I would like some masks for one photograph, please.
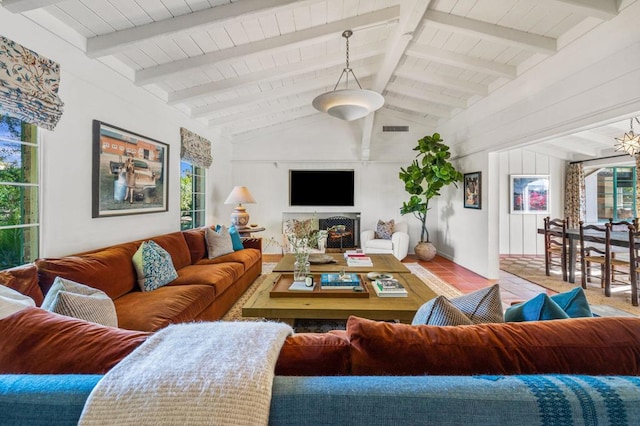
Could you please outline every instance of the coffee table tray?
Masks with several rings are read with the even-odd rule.
[[[290,291],[289,288],[293,282],[293,274],[280,274],[275,280],[272,288],[269,294],[270,297],[289,297],[304,298],[308,297],[319,298],[368,298],[370,294],[365,277],[360,274],[360,280],[363,291],[355,291],[351,289],[322,289],[319,280],[319,276],[314,277],[315,286],[312,291]]]

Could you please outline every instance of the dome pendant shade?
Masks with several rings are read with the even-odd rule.
[[[346,40],[346,66],[343,70],[333,91],[327,92],[316,97],[312,103],[313,107],[319,111],[327,113],[332,116],[347,121],[351,121],[365,117],[370,113],[379,109],[384,105],[384,97],[380,94],[374,91],[363,89],[353,71],[349,66],[349,37],[354,33],[350,30],[345,30],[342,35]],[[359,87],[356,89],[349,89],[348,85],[350,73]],[[347,88],[336,90],[344,75]]]
[[[325,93],[316,97],[312,103],[313,107],[322,112],[325,112],[334,117],[347,121],[352,121],[364,117],[373,111],[380,109],[384,104],[384,100],[383,96],[376,92],[362,89],[342,89]]]

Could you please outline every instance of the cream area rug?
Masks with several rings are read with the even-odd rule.
[[[544,256],[503,256],[500,261],[500,269],[543,287],[559,293],[569,291],[580,285],[580,275],[577,271],[575,284],[563,281],[560,275],[552,273],[550,277],[545,275]],[[588,300],[591,305],[602,306],[607,306],[624,311],[633,315],[640,316],[640,307],[634,307],[631,303],[630,292],[626,291],[616,291],[616,286],[612,287],[612,293],[611,297],[605,297],[599,283],[594,280],[587,284],[587,288],[585,292]]]
[[[446,296],[448,298],[460,296],[462,292],[454,287],[443,281],[417,263],[404,263],[406,267],[437,294]],[[265,278],[267,274],[271,273],[276,264],[272,262],[263,262],[262,275],[255,280],[252,284],[224,316],[221,320],[228,321],[255,321],[257,318],[242,318],[242,307],[254,293]],[[329,325],[325,320],[322,325],[317,325],[317,321],[301,321],[299,325],[297,322],[294,327],[297,332],[306,331],[323,331],[328,327],[344,328],[344,321],[329,321]]]

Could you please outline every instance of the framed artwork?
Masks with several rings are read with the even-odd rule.
[[[168,169],[169,145],[97,120],[93,120],[92,214],[94,218],[168,211]]]
[[[481,172],[477,172],[469,173],[464,174],[464,208],[481,209]]]
[[[549,199],[548,195],[549,185],[549,175],[510,175],[510,212],[513,214],[549,214]]]

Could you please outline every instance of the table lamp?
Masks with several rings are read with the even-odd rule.
[[[249,219],[249,214],[247,213],[245,208],[242,204],[256,203],[255,200],[249,191],[245,186],[235,186],[223,204],[238,204],[231,214],[231,224],[238,228],[244,228],[248,227]]]

